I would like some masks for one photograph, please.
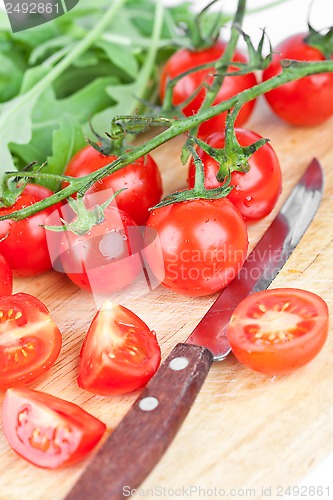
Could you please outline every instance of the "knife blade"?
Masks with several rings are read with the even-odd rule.
[[[274,220],[247,259],[239,274],[220,294],[212,306],[195,328],[186,342],[177,344],[118,426],[102,446],[67,496],[67,500],[90,498],[97,500],[115,500],[128,496],[128,491],[137,488],[154,467],[166,450],[179,429],[190,409],[208,373],[213,361],[223,360],[231,350],[226,334],[226,329],[234,309],[241,300],[250,294],[267,288],[279,272],[294,250],[311,222],[320,204],[323,188],[323,173],[318,160],[313,159]]]

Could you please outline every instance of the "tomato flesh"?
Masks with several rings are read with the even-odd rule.
[[[49,270],[52,266],[48,250],[45,227],[46,220],[49,215],[60,207],[60,203],[20,221],[6,220],[0,221],[0,252],[5,256],[15,276],[32,276]],[[34,184],[28,184],[13,206],[9,208],[4,207],[0,208],[0,214],[1,216],[10,214],[17,210],[27,207],[52,195],[54,193],[45,187]]]
[[[121,189],[125,189],[116,196],[117,207],[128,214],[138,225],[144,225],[149,215],[149,209],[155,205],[160,201],[162,193],[162,181],[159,169],[152,157],[148,154],[138,159],[133,163],[106,177],[94,184],[89,192],[99,192],[107,189],[111,189],[115,192]],[[104,155],[91,146],[88,145],[73,157],[66,168],[65,175],[76,177],[81,177],[89,174],[108,164],[117,159],[117,156],[111,155],[110,156]]]
[[[250,170],[246,173],[234,171],[231,175],[231,185],[233,189],[227,197],[238,209],[242,215],[245,221],[249,222],[259,220],[268,215],[274,208],[281,192],[282,188],[282,175],[278,159],[273,149],[269,144],[265,144],[250,157],[249,162]],[[219,163],[199,147],[197,151],[204,165],[205,186],[208,190],[223,185],[216,178],[219,168]],[[251,131],[244,129],[235,129],[236,136],[241,146],[249,146],[259,140],[262,137]],[[218,131],[208,137],[206,141],[209,145],[215,148],[223,148],[225,145],[225,137],[224,132]],[[189,187],[193,187],[195,178],[195,166],[192,158],[189,168]]]
[[[82,347],[78,381],[79,386],[93,393],[108,395],[125,394],[134,391],[143,387],[155,373],[160,363],[161,355],[155,332],[150,331],[147,325],[131,311],[122,306],[113,304],[108,298],[91,323],[86,338]]]
[[[36,466],[52,469],[72,464],[84,458],[98,442],[105,431],[106,426],[97,419],[74,404],[44,393],[27,389],[22,388],[18,389],[8,389],[4,399],[2,420],[4,433],[8,442],[15,452]]]
[[[61,332],[51,318],[48,309],[36,298],[23,292],[15,295],[0,297],[0,390],[4,390],[10,387],[19,386],[30,383],[42,375],[53,366],[60,352],[62,340]]]
[[[183,48],[174,53],[167,62],[162,73],[160,85],[160,95],[162,102],[165,96],[168,79],[172,79],[189,70],[204,64],[216,61],[222,56],[225,50],[226,46],[225,42],[218,41],[211,47],[196,51]],[[173,105],[180,105],[187,100],[200,88],[199,92],[184,106],[183,111],[186,116],[190,116],[197,113],[204,100],[206,94],[206,90],[202,84],[212,85],[213,81],[214,69],[209,67],[208,69],[196,71],[185,76],[178,81],[173,90]],[[257,83],[254,73],[238,76],[226,76],[213,104],[215,105],[223,101],[232,97],[242,91],[253,86]],[[227,112],[224,112],[217,116],[208,120],[201,125],[199,131],[201,136],[205,137],[216,130],[224,129]],[[254,107],[255,102],[254,100],[244,104],[237,118],[236,123],[240,127],[249,117]],[[246,62],[246,59],[241,52],[235,51],[232,61],[237,62]],[[228,68],[229,73],[238,69],[235,65]]]
[[[333,73],[322,73],[311,75],[306,77],[283,85],[265,94],[266,99],[274,113],[284,120],[293,125],[302,126],[311,126],[319,124],[327,120],[333,113]],[[306,34],[296,34],[279,43],[274,51],[272,62],[263,74],[263,81],[276,76],[282,72],[281,59],[290,59],[302,61],[321,61],[325,59],[324,55],[316,48],[307,45],[304,41]]]
[[[147,232],[144,253],[151,270],[159,282],[166,287],[177,293],[192,296],[202,296],[212,294],[222,289],[237,275],[243,264],[246,256],[248,244],[247,230],[241,215],[235,206],[228,200],[224,198],[211,200],[199,199],[177,203],[159,208],[152,211],[147,223],[150,233]],[[152,242],[149,237],[154,231],[158,234]]]
[[[322,348],[327,337],[328,329],[328,309],[326,304],[319,296],[307,291],[295,289],[274,289],[252,294],[241,302],[235,309],[228,328],[227,335],[234,354],[240,362],[256,371],[269,375],[280,375],[289,373],[311,361]]]
[[[4,296],[9,295],[12,293],[13,280],[12,271],[8,263],[4,257],[0,253],[0,296]]]

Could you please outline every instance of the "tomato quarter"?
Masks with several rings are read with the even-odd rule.
[[[319,124],[323,122],[333,115],[333,73],[321,73],[309,76],[283,85],[265,94],[266,100],[274,112],[281,118],[291,124],[301,126],[310,126]],[[312,62],[325,60],[324,55],[318,49],[306,44],[304,40],[307,34],[296,34],[279,43],[274,51],[273,59],[268,68],[264,71],[263,76],[264,81],[281,73],[282,72],[281,59],[289,59]]]
[[[246,221],[255,221],[261,219],[269,214],[275,206],[282,189],[282,178],[281,171],[278,159],[272,147],[267,143],[260,148],[250,157],[249,162],[250,170],[246,173],[234,171],[231,175],[231,184],[234,188],[227,197],[238,209]],[[205,178],[205,187],[209,189],[218,187],[222,185],[216,178],[219,168],[218,162],[199,147],[197,153],[203,161]],[[251,131],[244,129],[235,129],[236,136],[241,146],[248,146],[261,139],[261,136]],[[209,145],[215,148],[223,148],[225,144],[225,136],[223,132],[217,131],[207,138],[206,141]],[[189,186],[194,187],[195,170],[195,166],[192,158],[189,169]]]
[[[149,381],[156,371],[160,363],[161,355],[156,336],[141,319],[125,307],[112,304],[111,300],[106,300],[92,322],[82,347],[78,381],[79,386],[93,393],[106,395],[125,394],[141,388]]]
[[[227,335],[234,354],[240,362],[256,371],[269,375],[280,375],[288,373],[304,365],[313,359],[323,347],[328,331],[328,309],[326,304],[319,296],[307,291],[296,289],[281,289],[268,290],[252,294],[241,302],[235,309],[228,328]]]
[[[11,296],[0,297],[0,391],[12,387],[30,383],[43,374],[53,366],[60,352],[62,337],[58,328],[51,318],[48,310],[45,305],[33,296],[23,293],[19,293]]]
[[[101,438],[106,428],[104,424],[81,408],[74,404],[41,392],[21,388],[19,389],[8,389],[4,399],[2,419],[4,433],[8,442],[15,452],[31,463],[40,467],[51,469],[72,464],[86,457]]]

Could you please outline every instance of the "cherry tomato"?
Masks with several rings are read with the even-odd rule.
[[[125,394],[134,391],[143,387],[155,373],[160,363],[161,357],[160,349],[155,335],[141,319],[125,307],[113,304],[108,298],[91,323],[81,351],[81,356],[78,380],[79,386],[93,393],[105,395]]]
[[[33,381],[43,374],[53,366],[60,352],[62,337],[58,328],[51,318],[47,307],[35,297],[24,293],[20,293],[10,296],[0,297],[0,390],[29,383]]]
[[[226,46],[225,42],[218,41],[212,46],[202,50],[195,51],[183,48],[174,53],[167,62],[163,70],[160,83],[160,97],[163,102],[165,95],[168,79],[172,79],[185,72],[198,66],[218,60],[224,53]],[[211,85],[214,78],[214,68],[211,68],[191,73],[180,79],[175,86],[173,92],[173,105],[179,105],[188,99],[200,88],[202,88],[195,96],[183,109],[184,115],[189,116],[197,113],[206,95],[206,90],[202,84]],[[250,73],[245,75],[229,77],[225,77],[222,85],[214,101],[214,105],[232,97],[242,91],[253,86],[257,83],[254,73]],[[205,122],[201,125],[199,130],[201,136],[207,136],[215,130],[224,129],[225,124],[226,112],[225,112]],[[253,100],[243,106],[237,118],[236,122],[238,126],[242,125],[249,117],[254,107],[255,101]],[[236,51],[232,61],[246,62],[246,58],[238,51]],[[230,66],[228,70],[230,72],[239,69],[235,66]]]
[[[3,255],[0,254],[0,296],[6,295],[10,295],[12,293],[12,289],[13,281],[12,271],[9,265],[3,256]]]
[[[291,124],[301,126],[311,126],[319,124],[323,122],[333,115],[333,73],[322,73],[312,75],[283,85],[265,94],[267,101],[274,112],[281,118]],[[320,61],[325,59],[324,55],[316,48],[307,45],[304,41],[306,34],[297,34],[290,37],[278,44],[274,52],[273,60],[267,69],[263,72],[263,79],[266,80],[281,73],[281,59],[291,59],[303,61]]]
[[[149,213],[148,209],[154,206],[160,201],[162,193],[162,182],[160,172],[153,158],[149,154],[140,158],[133,163],[110,175],[95,184],[90,192],[101,191],[107,189],[111,189],[115,192],[121,189],[126,188],[125,190],[117,195],[116,200],[118,208],[128,213],[133,220],[139,225],[144,225],[148,217]],[[81,177],[95,171],[113,161],[118,157],[114,156],[106,156],[96,150],[92,146],[88,145],[77,153],[71,160],[66,168],[65,175],[76,177]]]
[[[234,188],[227,197],[238,209],[246,221],[253,221],[261,219],[269,214],[275,206],[282,189],[282,180],[281,171],[277,157],[272,147],[267,143],[254,153],[249,160],[250,169],[247,173],[233,172],[231,176],[231,184]],[[216,177],[219,167],[219,163],[206,153],[200,148],[198,148],[198,153],[203,162],[205,175],[205,187],[209,189],[221,186]],[[257,133],[244,129],[235,129],[236,136],[241,146],[249,146],[261,138]],[[217,148],[222,148],[225,144],[224,132],[217,131],[207,138],[206,141],[210,146]],[[192,159],[189,169],[189,186],[194,187],[195,169],[194,163]]]
[[[224,198],[211,200],[200,199],[176,203],[159,208],[152,211],[147,223],[147,227],[156,231],[158,237],[151,241],[146,241],[144,253],[152,272],[163,285],[175,292],[192,296],[202,296],[212,294],[222,289],[235,277],[242,266],[246,256],[248,244],[247,231],[241,215],[235,206],[228,200]]]
[[[252,294],[241,302],[235,309],[228,328],[227,335],[234,354],[240,362],[256,371],[271,375],[279,375],[288,373],[304,365],[313,359],[323,347],[328,331],[328,309],[326,303],[318,296],[306,290],[291,289],[272,289]]]
[[[58,204],[20,221],[6,220],[0,222],[0,251],[4,256],[13,270],[14,275],[19,276],[29,276],[38,274],[47,271],[52,267],[49,255],[46,238],[46,231],[43,226],[49,214],[58,209],[61,204]],[[13,206],[9,208],[4,207],[0,208],[0,216],[10,214],[17,210],[31,205],[50,196],[53,193],[45,187],[34,184],[28,184]]]
[[[86,457],[99,441],[105,431],[106,427],[103,423],[76,405],[48,394],[24,388],[8,389],[4,398],[2,419],[4,433],[8,442],[14,451],[31,463],[39,467],[51,469],[72,464]]]
[[[83,235],[77,235],[69,231],[64,234],[61,240],[59,253],[63,269],[71,280],[79,287],[96,294],[109,294],[128,286],[138,275],[142,269],[140,253],[142,244],[142,237],[139,229],[131,218],[124,212],[120,211],[114,207],[110,206],[106,209],[104,222],[94,226],[89,232]]]

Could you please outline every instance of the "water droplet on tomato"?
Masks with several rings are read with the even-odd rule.
[[[245,196],[244,202],[243,202],[246,207],[250,207],[253,203],[253,197],[251,196],[247,196],[246,198]]]

